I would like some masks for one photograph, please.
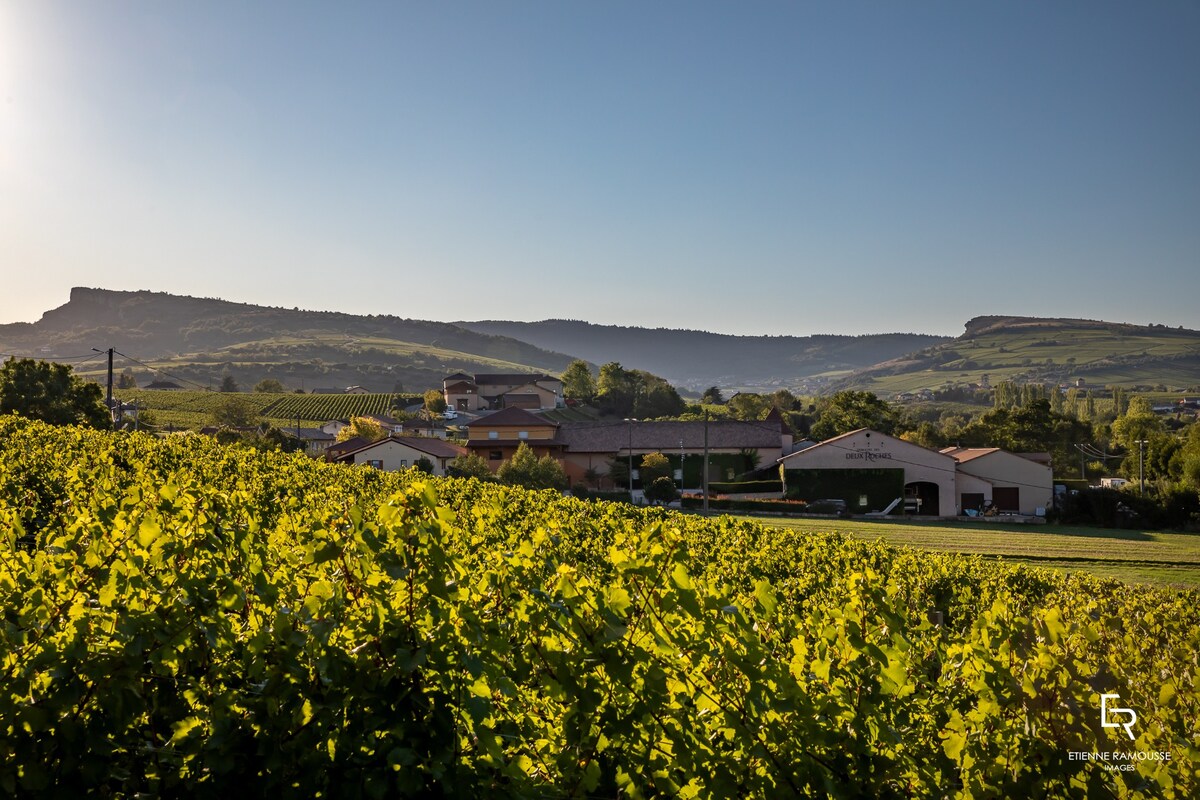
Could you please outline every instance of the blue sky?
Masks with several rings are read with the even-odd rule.
[[[32,320],[66,301],[71,285],[157,290],[266,304],[445,320],[575,318],[604,323],[778,334],[916,331],[957,335],[966,319],[983,313],[1065,316],[1200,327],[1200,5],[1195,2],[914,3],[494,2],[481,3],[77,2],[7,0],[0,4],[0,251],[5,266],[0,321]]]

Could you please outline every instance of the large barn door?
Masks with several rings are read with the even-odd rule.
[[[928,516],[940,516],[939,501],[939,488],[936,483],[922,481],[905,484],[905,505],[906,513]]]
[[[1018,512],[1020,508],[1019,487],[994,487],[992,493],[994,506],[1001,511],[1005,511]]]

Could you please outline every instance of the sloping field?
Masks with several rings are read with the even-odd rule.
[[[136,402],[142,407],[158,413],[164,424],[169,419],[160,412],[190,415],[186,417],[171,416],[169,422],[180,427],[197,427],[210,423],[210,416],[222,403],[232,396],[247,401],[263,419],[293,424],[297,418],[303,421],[325,421],[359,415],[373,414],[387,416],[397,407],[413,400],[409,395],[386,393],[364,394],[309,394],[245,392],[233,394],[207,391],[138,389],[117,391],[116,396],[126,402]]]
[[[844,386],[868,388],[882,395],[952,384],[979,383],[986,374],[991,384],[1010,379],[1061,382],[1082,378],[1089,384],[1156,385],[1183,388],[1200,385],[1200,333],[1186,330],[1076,321],[1041,320],[1039,324],[1015,322],[989,327],[968,324],[968,332],[958,339],[858,373],[846,380]]]

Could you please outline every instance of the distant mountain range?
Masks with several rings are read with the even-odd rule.
[[[548,320],[536,322],[479,321],[455,323],[472,331],[515,338],[541,347],[572,353],[596,364],[613,361],[661,375],[673,384],[700,391],[711,385],[746,389],[792,387],[813,393],[840,376],[950,340],[946,337],[906,333],[855,336],[824,335],[806,336],[739,336],[688,330],[610,326],[570,320]]]
[[[215,385],[228,373],[246,388],[269,376],[291,389],[338,388],[358,384],[373,392],[418,391],[440,386],[443,376],[455,372],[561,372],[573,358],[647,370],[695,392],[714,384],[726,391],[788,388],[805,395],[845,388],[869,389],[883,396],[926,388],[1008,379],[1189,388],[1200,385],[1200,332],[1085,320],[982,316],[969,321],[962,336],[954,338],[908,333],[855,336],[736,336],[698,331],[608,326],[565,320],[534,322],[486,321],[451,323],[278,308],[161,293],[75,288],[67,304],[46,312],[38,322],[0,325],[0,353],[73,361],[81,372],[99,377],[103,359],[82,362],[95,349],[113,347],[137,361],[119,359],[118,370],[131,367],[142,386],[155,378],[173,377],[187,384]]]
[[[271,376],[290,388],[343,387],[356,384],[378,392],[394,391],[399,383],[408,392],[441,385],[442,377],[453,372],[560,372],[573,359],[509,338],[477,333],[448,323],[269,307],[145,291],[135,292],[74,288],[67,304],[45,313],[37,322],[0,325],[0,352],[63,358],[110,347],[180,378],[205,385],[218,383],[224,374],[232,374],[244,387]],[[123,360],[120,367],[130,366],[143,384],[152,379],[147,369]]]

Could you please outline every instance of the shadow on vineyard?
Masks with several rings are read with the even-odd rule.
[[[221,796],[802,797],[1195,797],[1200,791],[1196,652],[1200,652],[1199,592],[1173,592],[807,532],[570,499],[478,482],[381,472],[217,445],[206,438],[107,434],[0,419],[0,602],[3,608],[0,786],[8,793]]]

